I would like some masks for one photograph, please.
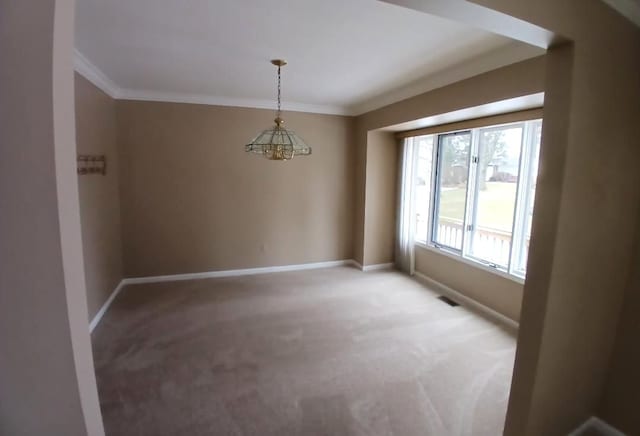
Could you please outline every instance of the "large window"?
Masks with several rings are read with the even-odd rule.
[[[416,240],[420,242],[466,258],[503,272],[520,277],[525,277],[533,208],[542,123],[539,119],[410,138],[417,147],[415,196],[416,208]]]

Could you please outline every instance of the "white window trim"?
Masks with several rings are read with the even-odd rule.
[[[464,257],[457,253],[431,244],[415,241],[416,246],[441,255],[483,271],[505,278],[520,284],[524,284],[525,279],[519,276],[511,274],[507,272],[484,264],[471,258]]]
[[[426,239],[425,243],[417,240],[413,243],[417,246],[498,276],[505,278],[523,285],[527,277],[515,268],[515,257],[520,253],[519,240],[516,240],[516,226],[520,225],[517,231],[519,236],[525,230],[521,220],[526,220],[526,207],[529,203],[530,189],[529,185],[531,165],[526,163],[533,157],[534,147],[530,147],[534,131],[528,122],[523,121],[523,139],[519,167],[519,177],[517,189],[516,202],[514,206],[514,218],[512,230],[512,243],[510,248],[509,261],[507,269],[500,266],[494,267],[468,254],[465,249],[466,234],[462,240],[462,249],[459,251],[436,245],[433,240],[434,210],[437,184],[435,166],[439,164],[438,159],[439,135],[455,132],[445,132],[433,134],[431,185]],[[474,152],[473,147],[477,150],[477,134],[482,127],[475,127],[471,129],[462,129],[457,131],[470,130],[472,135],[470,153],[470,159]],[[467,206],[470,202],[475,205],[476,201],[467,200],[465,207],[465,222],[468,222],[470,212]],[[508,123],[492,125],[485,127],[499,127],[504,125],[519,124],[518,122],[508,122]],[[470,164],[469,180],[477,175]],[[470,188],[467,195],[473,195],[471,191],[474,188]],[[463,229],[464,234],[469,230]],[[521,208],[520,203],[525,205]]]

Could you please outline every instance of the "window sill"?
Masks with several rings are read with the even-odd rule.
[[[524,284],[524,278],[519,277],[483,264],[474,260],[463,257],[462,256],[434,246],[420,242],[415,242],[414,245],[423,249],[434,252],[454,260],[468,265],[473,267],[510,280],[520,284]]]

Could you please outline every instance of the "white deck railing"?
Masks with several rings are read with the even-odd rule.
[[[473,232],[472,246],[468,248],[468,252],[475,257],[501,265],[507,265],[510,252],[511,233],[502,230],[483,227],[476,227]],[[456,248],[462,247],[462,241],[464,233],[463,225],[462,221],[446,218],[440,218],[438,225],[436,241],[441,245]],[[417,222],[418,234],[426,233],[426,228],[427,222],[419,216]]]

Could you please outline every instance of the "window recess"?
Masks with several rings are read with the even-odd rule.
[[[529,119],[533,115],[541,116],[540,111],[527,111],[509,115],[492,121],[509,121],[498,124],[489,124],[474,120],[473,127],[452,131],[434,128],[436,133],[407,137],[418,145],[416,168],[417,179],[415,184],[416,242],[440,249],[510,275],[521,278],[525,277],[533,210],[542,124],[542,119]]]

